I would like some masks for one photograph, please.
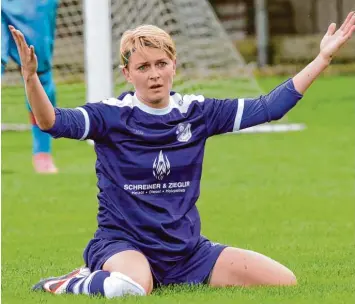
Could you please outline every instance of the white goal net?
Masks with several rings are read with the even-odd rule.
[[[127,87],[119,69],[119,42],[122,34],[126,30],[142,24],[153,24],[162,28],[171,34],[176,44],[178,56],[177,77],[175,83],[174,90],[194,93],[203,87],[205,94],[213,94],[215,89],[223,90],[223,85],[220,79],[226,79],[227,85],[235,87],[235,96],[256,96],[262,92],[252,74],[252,70],[235,48],[215,14],[213,9],[208,0],[107,0],[110,1],[111,53],[110,63],[112,71],[113,90],[112,94],[116,95]],[[85,26],[85,4],[101,6],[104,1],[62,0],[57,13],[57,27],[54,56],[53,67],[57,89],[57,102],[59,106],[67,107],[80,105],[87,100],[86,65],[87,61],[97,59],[87,55],[85,48],[85,37],[89,37],[86,32],[90,27]],[[26,108],[24,102],[24,93],[18,69],[14,63],[9,63],[6,73],[2,78],[2,130],[26,128],[27,122]],[[97,26],[91,23],[91,28]],[[95,71],[88,72],[96,75]],[[103,77],[97,72],[98,77]]]

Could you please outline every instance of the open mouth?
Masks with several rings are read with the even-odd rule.
[[[161,86],[163,85],[157,84],[155,85],[150,86],[150,89],[158,89],[164,86]]]

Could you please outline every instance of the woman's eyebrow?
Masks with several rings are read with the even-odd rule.
[[[147,61],[143,62],[142,62],[135,64],[138,66],[148,64],[150,63]],[[168,59],[164,57],[156,60],[154,61],[157,62],[158,62],[167,60]]]

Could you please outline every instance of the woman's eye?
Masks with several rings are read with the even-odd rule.
[[[157,66],[162,67],[164,67],[168,64],[165,62],[161,62],[157,64],[159,65]]]
[[[138,70],[143,71],[147,68],[146,67],[144,64],[142,67],[141,65],[138,69]]]

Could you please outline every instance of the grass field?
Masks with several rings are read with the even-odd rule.
[[[353,303],[355,286],[354,232],[355,196],[354,186],[355,174],[355,89],[355,77],[326,77],[316,82],[300,103],[288,116],[289,121],[306,123],[307,129],[303,132],[243,135],[227,135],[211,138],[207,145],[201,189],[201,197],[198,204],[202,219],[202,232],[212,240],[261,252],[283,263],[293,270],[298,277],[299,285],[291,288],[241,288],[213,289],[206,287],[189,287],[183,286],[158,290],[148,297],[119,299],[111,301],[80,296],[57,296],[31,292],[29,287],[43,277],[65,273],[82,264],[82,251],[96,229],[96,178],[94,174],[95,155],[92,147],[85,143],[62,139],[54,142],[54,155],[61,172],[58,176],[38,176],[31,171],[31,139],[29,133],[2,133],[2,303],[141,303],[338,303]],[[21,112],[3,108],[3,121],[24,121]],[[282,81],[279,77],[259,80],[264,89],[269,90]],[[229,86],[220,88],[215,94],[236,95]],[[9,105],[11,101],[6,90],[2,93],[4,104]],[[60,104],[70,105],[69,100],[59,99]],[[73,105],[82,104],[81,100],[73,100]]]

